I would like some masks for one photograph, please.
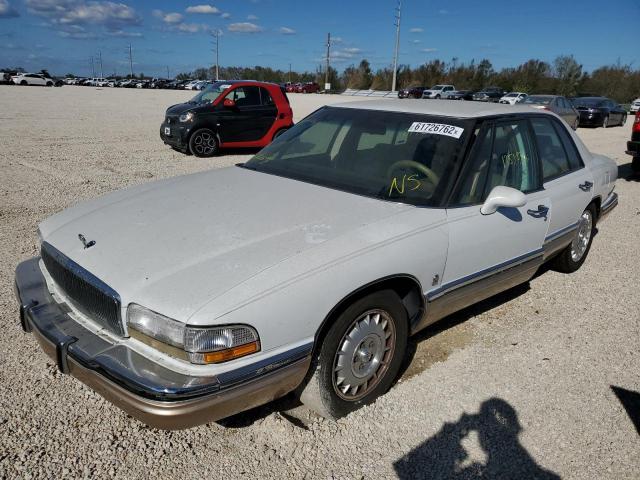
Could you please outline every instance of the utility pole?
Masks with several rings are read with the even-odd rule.
[[[130,43],[129,45],[129,54],[130,72],[130,78],[133,78],[132,58],[132,48]]]
[[[218,81],[219,79],[219,44],[220,30],[216,29],[212,32],[213,39],[214,37],[215,57],[215,80]]]
[[[169,68],[168,66],[166,67],[167,71],[167,77],[166,77],[168,81],[170,79]]]
[[[291,83],[291,63],[289,63],[289,69],[288,82]]]
[[[99,55],[100,71],[100,78],[103,78],[103,65],[102,60],[101,51],[99,51]]]
[[[326,92],[326,90],[330,90],[329,79],[330,57],[330,43],[331,45],[330,33],[328,33],[327,36],[327,42],[326,46],[327,48],[326,59],[325,80],[325,84],[324,88]]]
[[[95,76],[94,59],[92,55],[89,59],[89,61],[91,68],[92,74],[92,78],[96,77]]]
[[[401,0],[398,0],[398,6],[396,11],[395,20],[396,31],[395,50],[393,66],[392,91],[396,91],[397,68],[398,60],[399,47],[400,31],[401,9]]]

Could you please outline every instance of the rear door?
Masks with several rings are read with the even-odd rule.
[[[471,159],[462,174],[453,194],[447,214],[450,235],[447,261],[441,286],[430,292],[431,301],[448,294],[450,299],[442,304],[441,309],[461,308],[530,278],[542,261],[542,247],[549,225],[547,219],[553,207],[548,193],[541,189],[541,178],[539,164],[535,156],[535,145],[528,123],[523,119],[514,119],[504,122],[486,123],[478,133]],[[526,197],[526,204],[519,208],[501,208],[491,215],[483,215],[479,210],[493,188],[500,185],[512,187],[523,192]]]
[[[537,151],[542,167],[543,187],[550,197],[554,207],[549,216],[549,230],[546,241],[557,240],[562,236],[569,240],[577,227],[582,213],[593,197],[593,179],[589,169],[585,168],[569,132],[566,126],[553,117],[532,117],[530,123],[535,134]]]

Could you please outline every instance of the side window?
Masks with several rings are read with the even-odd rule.
[[[468,204],[475,204],[483,202],[491,190],[497,186],[508,186],[526,193],[536,190],[539,186],[539,174],[528,127],[526,121],[516,121],[507,123],[499,123],[481,133],[477,140],[470,166],[464,174],[464,182],[455,196],[455,203],[463,205]]]
[[[567,154],[568,159],[571,170],[576,170],[582,168],[584,165],[580,157],[577,149],[573,140],[568,132],[564,126],[560,125],[558,121],[554,121],[553,125],[560,138],[566,154]]]
[[[273,106],[274,104],[273,98],[271,96],[267,89],[260,87],[260,93],[262,104],[262,105],[267,106]]]
[[[560,139],[550,120],[542,118],[533,118],[531,123],[536,136],[539,156],[542,164],[543,176],[543,181],[548,181],[552,179],[565,174],[572,170],[571,164]]]
[[[259,87],[247,86],[249,87],[239,87],[233,90],[225,97],[234,101],[238,107],[246,107],[257,106],[261,104],[260,98]]]

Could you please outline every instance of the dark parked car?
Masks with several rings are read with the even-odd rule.
[[[625,109],[610,99],[603,97],[578,97],[572,99],[573,105],[579,113],[579,126],[600,126],[604,128],[615,125],[622,126],[626,123],[627,113]]]
[[[494,102],[497,103],[500,99],[506,92],[502,89],[498,87],[487,87],[475,93],[474,93],[472,97],[474,101]]]
[[[293,113],[284,89],[277,84],[252,81],[224,81],[211,84],[197,94],[191,101],[169,107],[160,129],[160,136],[164,143],[179,151],[201,157],[209,157],[214,155],[222,148],[262,148],[293,125]]]
[[[472,90],[455,90],[457,91],[449,92],[445,98],[451,100],[473,100],[473,96],[475,92]]]
[[[416,86],[412,87],[409,87],[398,91],[398,98],[413,98],[418,99],[422,98],[422,92],[429,87],[421,86]]]
[[[636,113],[634,122],[632,130],[632,134],[631,139],[627,144],[627,149],[626,153],[633,157],[632,164],[632,169],[636,174],[640,174],[640,111]]]
[[[528,105],[535,108],[552,111],[562,118],[575,130],[579,125],[579,114],[570,101],[563,96],[551,95],[530,95],[520,104]]]

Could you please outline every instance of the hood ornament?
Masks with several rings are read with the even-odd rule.
[[[83,234],[78,234],[78,236],[79,240],[83,243],[84,247],[84,249],[87,249],[95,245],[97,243],[93,240],[89,241],[87,241]]]

